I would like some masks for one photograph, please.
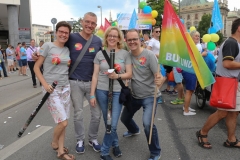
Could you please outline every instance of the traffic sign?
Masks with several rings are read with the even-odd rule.
[[[57,19],[56,18],[52,18],[51,21],[52,24],[56,24],[57,23]]]

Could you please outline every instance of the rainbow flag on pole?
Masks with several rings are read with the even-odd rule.
[[[163,15],[164,15],[162,24],[161,41],[160,39],[161,45],[160,49],[159,62],[160,64],[172,66],[181,68],[185,71],[192,73],[195,73],[199,82],[201,87],[204,88],[214,83],[215,80],[212,74],[198,50],[189,33],[188,33],[178,17],[173,9],[170,2],[167,0],[165,0],[164,7],[164,11]]]
[[[103,39],[104,35],[104,27],[101,25],[99,29],[97,30],[96,35]]]

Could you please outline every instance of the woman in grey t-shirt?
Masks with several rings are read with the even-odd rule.
[[[121,31],[116,27],[109,27],[105,33],[104,38],[104,46],[107,47],[106,51],[109,57],[111,49],[115,49],[115,62],[114,67],[118,74],[114,73],[108,73],[109,65],[101,51],[98,52],[94,60],[94,71],[92,79],[90,98],[91,105],[93,106],[96,104],[95,93],[96,89],[96,97],[103,114],[105,125],[107,124],[108,104],[109,79],[114,79],[113,86],[113,90],[111,118],[111,134],[105,133],[102,146],[101,147],[101,159],[111,159],[109,152],[111,147],[113,147],[113,153],[115,157],[120,157],[122,154],[119,148],[118,138],[116,130],[117,130],[117,126],[120,114],[121,114],[122,104],[119,103],[119,98],[121,87],[117,79],[120,78],[123,80],[132,78],[132,70],[130,54],[125,50],[123,50],[123,37]]]
[[[65,131],[68,121],[70,114],[70,85],[68,79],[68,68],[70,60],[69,54],[69,49],[63,45],[68,39],[71,31],[71,27],[66,21],[60,21],[56,26],[56,41],[52,42],[48,42],[44,44],[41,48],[39,52],[40,53],[39,57],[34,66],[34,71],[37,77],[40,81],[43,87],[43,93],[47,92],[51,93],[47,101],[47,105],[54,120],[57,125],[54,130],[52,143],[51,144],[53,149],[57,151],[57,157],[60,159],[68,159],[73,160],[75,159],[74,155],[68,154],[68,149],[64,147]],[[58,84],[54,90],[51,85],[55,80]],[[40,69],[43,64],[44,69],[43,76]]]

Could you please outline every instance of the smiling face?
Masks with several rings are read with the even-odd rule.
[[[195,44],[198,44],[200,41],[200,33],[196,31],[193,31],[193,33],[190,33],[193,40]]]
[[[86,14],[82,20],[81,21],[82,26],[83,30],[82,30],[84,33],[89,35],[92,34],[95,29],[97,25],[97,17],[95,16],[91,16],[93,15]]]
[[[68,40],[70,32],[68,27],[60,26],[62,27],[59,27],[56,33],[56,38],[58,42],[62,43],[66,43],[67,39]]]
[[[118,43],[119,43],[120,39],[119,38],[118,31],[113,29],[113,30],[110,31],[107,36],[107,46],[112,48],[116,48]]]
[[[131,51],[135,51],[140,49],[141,45],[140,39],[139,38],[139,34],[135,31],[129,31],[128,33],[127,31],[126,37],[126,41],[128,46]]]

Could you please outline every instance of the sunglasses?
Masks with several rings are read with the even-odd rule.
[[[160,31],[155,31],[156,33],[160,33]]]

